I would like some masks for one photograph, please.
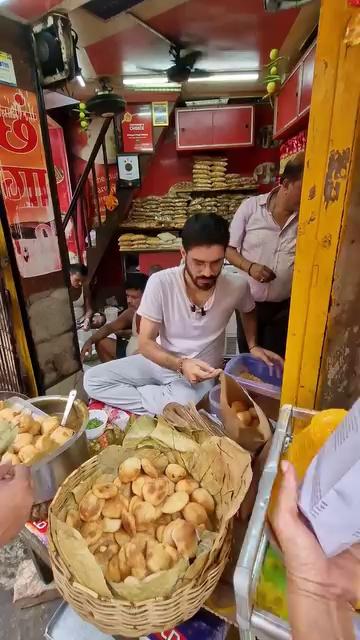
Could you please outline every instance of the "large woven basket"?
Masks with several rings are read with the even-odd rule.
[[[227,529],[215,563],[205,571],[200,579],[188,583],[177,590],[168,598],[158,598],[135,604],[124,600],[112,598],[103,598],[76,582],[56,550],[51,531],[51,514],[57,515],[64,506],[71,491],[82,481],[87,479],[95,471],[97,463],[96,456],[81,466],[68,477],[58,491],[51,505],[49,512],[49,552],[56,585],[64,600],[68,602],[84,620],[94,625],[103,632],[114,636],[119,635],[136,638],[147,635],[151,632],[156,632],[171,628],[195,615],[214,590],[223,572],[229,556],[231,543],[231,524]]]

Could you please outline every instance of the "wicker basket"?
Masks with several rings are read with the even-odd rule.
[[[136,604],[123,600],[113,598],[109,599],[100,597],[92,591],[75,582],[55,547],[51,532],[51,514],[57,515],[64,506],[69,494],[79,483],[92,475],[96,468],[97,460],[96,456],[81,466],[68,477],[58,491],[51,505],[49,512],[49,552],[56,585],[64,600],[68,602],[84,620],[91,623],[104,633],[136,638],[166,629],[170,629],[193,616],[210,596],[217,584],[223,572],[230,553],[232,528],[230,524],[224,536],[224,540],[215,563],[204,572],[200,579],[189,583],[175,591],[169,598],[159,598],[146,601]]]

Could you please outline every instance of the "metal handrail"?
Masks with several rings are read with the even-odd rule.
[[[65,229],[71,218],[74,219],[74,213],[77,209],[78,200],[81,194],[82,190],[91,171],[98,153],[104,142],[106,134],[113,119],[113,116],[105,119],[94,145],[84,171],[77,184],[68,210],[63,220],[63,228]]]

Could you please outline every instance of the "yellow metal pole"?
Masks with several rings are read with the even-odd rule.
[[[314,408],[318,384],[324,338],[326,331],[332,284],[338,245],[342,227],[346,222],[346,195],[349,185],[354,151],[355,135],[359,114],[360,78],[360,9],[348,6],[347,0],[323,0],[321,9],[309,127],[296,256],[282,397],[282,402],[309,408]]]
[[[3,260],[2,270],[5,286],[9,292],[11,303],[12,322],[15,336],[15,340],[18,353],[21,363],[23,371],[26,377],[27,392],[30,397],[34,397],[38,395],[37,387],[33,369],[26,339],[19,303],[11,267],[10,262],[6,265]],[[4,259],[8,257],[6,244],[2,225],[0,220],[0,257]]]

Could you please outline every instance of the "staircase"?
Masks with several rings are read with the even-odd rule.
[[[79,263],[87,263],[90,281],[95,273],[110,241],[116,232],[120,222],[125,217],[133,195],[133,189],[118,189],[116,184],[111,179],[110,170],[113,166],[108,164],[105,138],[110,126],[114,126],[116,140],[118,140],[117,122],[115,117],[110,117],[105,119],[94,145],[85,168],[77,184],[68,210],[63,219],[63,226],[68,243],[74,244]],[[103,153],[107,194],[109,195],[114,187],[118,204],[114,210],[106,210],[106,214],[102,216],[96,172],[96,159],[101,148]]]

